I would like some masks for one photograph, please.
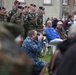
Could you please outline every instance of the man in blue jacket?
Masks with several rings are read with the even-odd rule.
[[[44,31],[46,35],[48,41],[49,43],[52,39],[53,40],[57,38],[61,38],[60,37],[58,33],[52,26],[52,22],[53,21],[49,20],[47,21],[47,25]]]
[[[34,62],[34,66],[35,70],[34,71],[34,75],[38,75],[37,73],[41,71],[41,70],[45,65],[46,64],[45,61],[40,60],[38,59],[40,56],[40,52],[42,51],[43,45],[43,41],[42,43],[43,36],[40,34],[41,35],[37,36],[37,31],[35,30],[30,30],[28,33],[28,35],[24,41],[22,45],[23,52],[27,53]],[[37,40],[37,38],[38,38],[38,39]],[[35,73],[36,73],[37,74],[35,74]]]

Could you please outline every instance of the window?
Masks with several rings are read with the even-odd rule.
[[[52,0],[44,0],[44,4],[51,4],[52,2]]]
[[[75,6],[76,4],[76,0],[75,1]]]
[[[68,0],[63,0],[63,5],[68,5]]]
[[[19,2],[24,3],[26,1],[24,0],[18,0]]]

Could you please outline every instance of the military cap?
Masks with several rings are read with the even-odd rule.
[[[2,7],[2,9],[7,9],[4,7]]]
[[[24,7],[22,6],[18,6],[18,9],[24,9]]]
[[[0,10],[2,10],[3,9],[0,5]]]
[[[36,7],[36,5],[34,4],[30,4],[30,6]]]
[[[45,8],[41,6],[40,5],[39,9],[44,10],[45,10]]]
[[[14,37],[15,38],[21,34],[22,34],[22,33],[24,30],[25,29],[21,26],[11,23],[5,23],[1,22],[0,24],[0,28],[2,26],[6,28],[4,29],[7,29]]]
[[[64,24],[60,21],[59,22],[58,20],[57,25],[59,24],[61,25]]]
[[[14,4],[18,4],[16,3],[20,4],[20,2],[16,0],[14,3]]]

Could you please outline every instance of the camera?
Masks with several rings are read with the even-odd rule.
[[[37,34],[39,37],[41,33],[43,36],[46,36],[46,33],[43,32],[43,33],[38,32]]]

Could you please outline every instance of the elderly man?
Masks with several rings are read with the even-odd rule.
[[[47,21],[47,26],[44,31],[46,35],[48,41],[49,43],[52,39],[53,40],[57,38],[60,38],[60,36],[56,30],[52,27],[52,21],[50,20]]]
[[[28,33],[28,35],[24,41],[22,45],[23,52],[27,53],[31,58],[34,62],[34,67],[35,71],[34,69],[34,75],[39,75],[39,74],[41,70],[44,66],[46,63],[44,61],[37,59],[40,57],[40,53],[42,50],[43,46],[43,42],[42,41],[43,37],[40,33],[40,36],[37,36],[37,31],[35,30],[30,30]],[[37,38],[38,38],[38,39],[37,40]]]
[[[62,39],[66,39],[67,38],[67,34],[66,36],[64,29],[63,28],[63,24],[60,20],[59,22],[58,20],[56,30],[59,34],[61,38]]]
[[[58,68],[56,75],[76,75],[76,24],[72,24],[70,27],[68,35],[68,39],[61,43],[60,44],[60,51],[64,53],[65,53],[63,58]]]

